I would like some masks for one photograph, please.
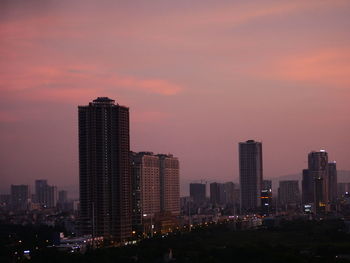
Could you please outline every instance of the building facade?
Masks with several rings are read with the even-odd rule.
[[[304,169],[302,175],[302,203],[305,205],[309,205],[314,203],[315,193],[315,180],[310,174],[308,169]]]
[[[224,204],[225,195],[224,190],[224,185],[220,183],[214,182],[210,184],[210,200],[211,204],[215,206]]]
[[[10,204],[11,202],[11,208],[15,210],[27,210],[30,200],[30,193],[29,186],[27,185],[11,185],[11,199]]]
[[[260,198],[262,186],[263,176],[262,146],[262,142],[257,142],[253,140],[247,140],[249,141],[239,143],[239,166],[240,178],[241,208],[241,212],[255,212],[259,209],[260,205]]]
[[[337,177],[337,171],[336,162],[334,161],[329,163],[328,164],[328,170],[329,186],[328,184],[329,190],[329,200],[331,204],[335,204],[337,200],[338,194],[338,189],[337,184],[338,186]]]
[[[155,155],[151,152],[140,152],[138,153],[131,153],[132,171],[132,200],[133,205],[132,209],[133,215],[133,229],[137,230],[141,229],[144,221],[151,221],[148,219],[153,218],[160,212],[160,176],[159,157]]]
[[[57,187],[55,186],[48,185],[47,180],[41,180],[41,179],[35,181],[35,199],[36,203],[40,204],[41,207],[46,208],[54,208],[56,207],[58,198]]]
[[[115,104],[115,101],[106,97],[99,97],[88,105],[78,107],[79,119],[79,172],[80,202],[80,229],[83,234],[90,234],[94,236],[101,236],[118,241],[123,241],[129,238],[132,234],[131,221],[131,177],[129,151],[130,153],[129,124],[129,108]]]
[[[190,196],[192,199],[194,204],[198,206],[199,206],[205,203],[206,201],[206,184],[198,183],[190,183]]]
[[[287,206],[289,205],[298,206],[300,202],[300,197],[299,184],[298,180],[284,180],[286,181],[281,181],[279,182],[278,195],[278,199],[281,206]]]
[[[263,215],[267,216],[269,215],[271,211],[272,201],[272,181],[270,180],[263,180],[262,184],[261,197],[261,211]]]
[[[160,197],[161,203],[161,211],[165,213],[167,212],[173,215],[180,215],[180,196],[179,175],[180,177],[179,170],[179,159],[170,154],[158,154],[160,167],[160,184],[161,186],[160,191],[161,199]]]

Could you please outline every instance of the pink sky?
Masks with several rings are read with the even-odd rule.
[[[264,177],[274,177],[301,172],[307,165],[307,154],[312,150],[327,149],[331,160],[336,160],[340,170],[350,170],[350,33],[350,2],[346,0],[284,1],[212,1],[208,0],[146,1],[72,1],[6,0],[0,2],[0,177],[1,191],[8,189],[9,184],[32,183],[35,179],[44,178],[59,186],[78,185],[77,105],[84,105],[98,96],[109,96],[120,104],[129,106],[131,114],[131,149],[135,151],[152,151],[156,153],[172,153],[180,159],[181,169],[182,194],[187,194],[187,183],[196,180],[221,181],[238,180],[238,142],[253,139],[263,141],[264,164]]]

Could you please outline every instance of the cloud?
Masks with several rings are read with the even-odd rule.
[[[61,101],[75,102],[95,97],[99,95],[113,92],[124,89],[131,90],[141,93],[148,93],[168,96],[175,95],[181,91],[182,87],[163,79],[149,78],[142,79],[129,76],[123,76],[113,73],[107,73],[103,70],[97,70],[98,66],[85,66],[87,65],[76,66],[72,66],[66,67],[35,67],[22,69],[22,72],[6,72],[0,75],[2,82],[0,88],[4,93],[4,95],[11,96],[15,95],[18,98],[22,98],[28,100],[38,100]]]
[[[263,73],[271,78],[276,78],[291,81],[305,82],[322,85],[330,85],[334,87],[340,87],[349,89],[350,83],[350,49],[346,48],[340,48],[336,49],[322,49],[315,51],[310,51],[306,53],[292,56],[286,56],[275,61],[271,64],[270,72]]]

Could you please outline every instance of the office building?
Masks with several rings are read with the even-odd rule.
[[[161,199],[160,197],[161,203],[161,212],[166,213],[170,213],[173,215],[180,215],[180,198],[179,175],[179,159],[170,154],[158,154],[160,167],[160,191]]]
[[[241,208],[241,212],[256,212],[260,206],[261,202],[260,199],[263,176],[262,146],[262,142],[257,142],[253,140],[247,140],[249,141],[239,143],[239,166],[240,176]]]
[[[28,205],[30,201],[30,197],[29,186],[27,185],[11,185],[11,195],[10,193],[11,199],[11,205],[12,209],[17,210],[26,210],[28,209]]]
[[[90,234],[94,236],[101,236],[119,241],[123,241],[129,238],[132,234],[131,223],[131,177],[129,151],[130,153],[129,124],[129,108],[114,103],[115,101],[106,97],[99,97],[88,105],[78,107],[79,117],[79,174],[80,196],[80,230],[82,234]]]
[[[198,183],[191,183],[190,186],[190,197],[191,197],[193,202],[196,206],[200,206],[206,202],[206,184]]]

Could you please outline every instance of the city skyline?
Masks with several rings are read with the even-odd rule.
[[[155,1],[151,3],[122,3],[87,1],[74,3],[49,1],[43,6],[34,1],[1,1],[0,6],[0,31],[1,79],[0,138],[1,192],[7,192],[10,184],[32,184],[36,179],[45,178],[59,189],[78,184],[78,151],[76,107],[99,96],[108,96],[130,107],[131,137],[131,150],[137,152],[172,153],[181,160],[182,195],[187,192],[188,183],[202,179],[216,181],[238,181],[239,172],[237,143],[250,139],[264,142],[264,179],[298,173],[307,166],[305,155],[311,151],[323,149],[330,153],[330,161],[337,160],[337,170],[350,170],[347,158],[350,154],[348,131],[350,127],[349,106],[349,77],[350,38],[348,34],[350,2],[344,1],[310,1],[306,3],[285,1],[243,2],[178,1],[174,3]]]

